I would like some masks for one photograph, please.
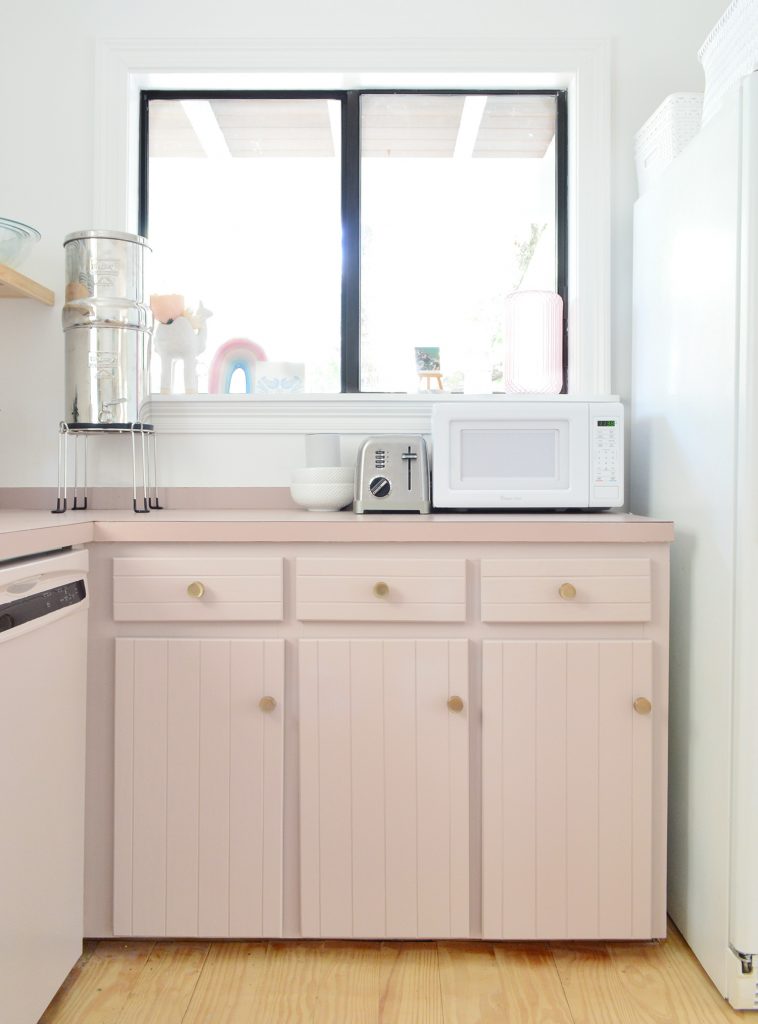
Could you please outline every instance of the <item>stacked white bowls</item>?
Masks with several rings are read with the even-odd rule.
[[[293,500],[300,506],[312,511],[338,511],[352,504],[354,493],[355,467],[344,467],[340,465],[340,451],[339,436],[335,434],[306,435],[306,467],[293,470],[290,490]]]

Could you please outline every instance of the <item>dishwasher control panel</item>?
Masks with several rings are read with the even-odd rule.
[[[0,633],[84,601],[86,594],[85,580],[78,580],[33,595],[0,605]]]

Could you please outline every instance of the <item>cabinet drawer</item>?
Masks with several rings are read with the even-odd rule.
[[[283,617],[282,576],[282,558],[205,558],[183,557],[179,558],[117,558],[113,559],[114,617],[115,621],[281,621]]]
[[[297,617],[301,620],[343,621],[435,621],[460,622],[466,619],[465,559],[301,559],[296,559]]]
[[[618,559],[497,559],[483,560],[481,564],[481,600],[483,621],[494,622],[645,622],[651,619],[651,572],[649,559],[622,558]]]

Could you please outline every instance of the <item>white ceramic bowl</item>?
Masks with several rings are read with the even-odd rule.
[[[348,484],[353,485],[355,474],[355,468],[351,466],[345,467],[338,466],[334,467],[316,467],[300,468],[292,470],[292,482],[300,484]]]
[[[352,503],[354,495],[353,490],[353,479],[347,482],[319,483],[299,482],[293,481],[290,490],[291,495],[296,504],[312,511],[337,511],[344,508]]]

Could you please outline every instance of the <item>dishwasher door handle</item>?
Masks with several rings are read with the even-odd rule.
[[[4,589],[9,594],[23,594],[34,588],[43,578],[43,573],[20,580],[7,585]]]

